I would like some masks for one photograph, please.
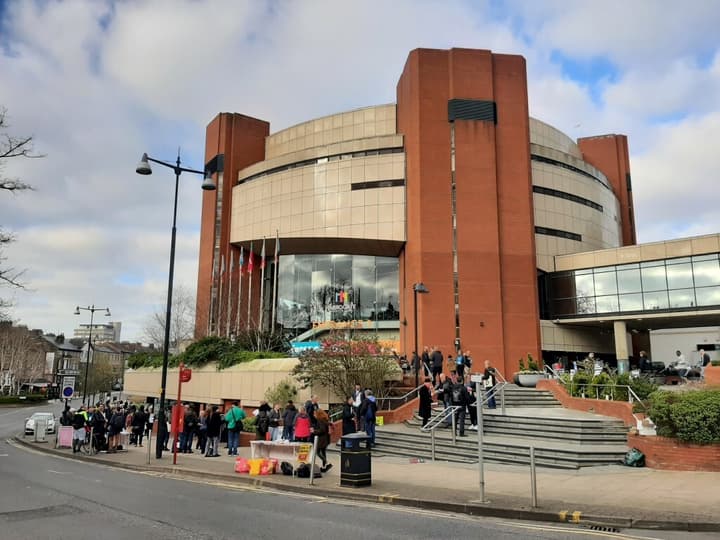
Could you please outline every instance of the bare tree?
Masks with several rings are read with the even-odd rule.
[[[23,182],[17,178],[8,177],[4,176],[3,171],[7,160],[14,158],[37,158],[42,156],[33,152],[33,136],[16,137],[8,133],[7,112],[6,108],[0,107],[0,190],[13,193],[34,189],[28,184]],[[21,278],[25,271],[5,266],[7,258],[4,254],[4,247],[15,240],[14,234],[4,230],[0,226],[0,286],[7,286],[15,288],[24,288]],[[7,309],[12,303],[6,299],[0,297],[0,318],[7,318]]]
[[[23,384],[31,384],[43,375],[45,367],[45,353],[36,336],[25,326],[14,326],[8,321],[0,323],[0,381],[2,393],[17,394]]]
[[[193,340],[195,320],[195,296],[189,288],[183,285],[177,285],[173,289],[170,335],[170,351],[177,351],[182,342]],[[164,343],[166,315],[166,307],[164,303],[157,307],[156,311],[150,315],[146,321],[143,331],[143,336],[148,342],[161,347]]]

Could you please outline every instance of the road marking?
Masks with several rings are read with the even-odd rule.
[[[69,472],[64,472],[52,470],[48,470],[49,473],[57,474],[62,475],[69,475],[73,473]]]
[[[0,457],[7,457],[10,455],[6,454],[0,454]]]
[[[571,534],[593,536],[597,536],[609,538],[614,538],[626,540],[663,540],[658,538],[645,536],[628,535],[623,533],[616,533],[577,529],[548,525],[540,525],[517,523],[505,521],[502,523],[510,527],[533,530],[551,532],[561,532],[565,534]]]

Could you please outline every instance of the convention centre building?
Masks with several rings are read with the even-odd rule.
[[[519,358],[528,356],[566,363],[592,352],[623,369],[649,342],[650,329],[715,325],[720,313],[720,234],[637,245],[627,137],[614,133],[572,139],[548,123],[529,117],[526,65],[522,56],[467,49],[411,51],[397,85],[396,102],[324,116],[272,133],[268,122],[242,114],[220,113],[207,125],[205,166],[216,173],[217,190],[203,193],[197,296],[196,334],[230,335],[248,328],[276,329],[299,343],[317,340],[335,323],[378,332],[396,342],[399,353],[410,356],[417,346],[438,346],[446,355],[469,349],[478,369],[487,358],[507,374],[517,370]]]

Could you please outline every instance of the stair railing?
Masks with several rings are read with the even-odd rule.
[[[544,365],[544,371],[548,373],[552,379],[558,379],[560,378],[560,374],[558,371],[547,365]]]
[[[380,401],[384,402],[382,406],[379,407],[379,409],[389,410],[393,409],[400,405],[407,403],[410,399],[414,399],[418,395],[419,389],[423,387],[425,383],[423,383],[409,391],[405,394],[401,396],[393,397],[388,397],[380,398]],[[388,406],[384,409],[385,405]],[[391,405],[395,405],[392,408]]]
[[[456,412],[462,408],[459,406],[449,406],[437,415],[432,418],[426,425],[421,428],[421,431],[426,432],[430,432],[431,436],[431,453],[432,461],[435,461],[435,430],[442,424],[446,423],[449,416],[452,418],[452,441],[454,446],[456,443]]]

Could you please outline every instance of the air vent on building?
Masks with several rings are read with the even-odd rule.
[[[497,116],[496,103],[493,101],[464,99],[452,99],[448,101],[448,121],[453,122],[456,120],[474,120],[491,121],[497,125]]]

